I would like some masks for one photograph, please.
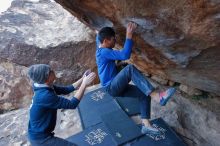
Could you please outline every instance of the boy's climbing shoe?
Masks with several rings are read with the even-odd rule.
[[[159,93],[160,99],[160,104],[161,106],[165,106],[169,99],[172,97],[176,90],[175,88],[170,88],[165,91],[166,92]]]
[[[146,126],[142,125],[142,129],[141,130],[142,134],[152,134],[150,135],[154,134],[152,135],[157,135],[161,134],[159,130],[155,128],[150,126]]]

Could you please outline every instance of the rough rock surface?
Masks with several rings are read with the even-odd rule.
[[[0,59],[0,113],[10,110],[15,109],[22,108],[20,107],[25,107],[29,104],[31,99],[32,91],[30,84],[30,82],[27,78],[26,76],[26,72],[27,68],[2,59]]]
[[[35,0],[14,0],[11,5],[11,7],[0,15],[0,62],[0,111],[15,109],[22,107],[24,107],[30,103],[32,93],[30,87],[29,82],[25,75],[25,71],[27,66],[38,63],[43,63],[50,64],[56,72],[58,77],[57,82],[64,84],[72,83],[81,76],[84,71],[89,68],[95,69],[95,57],[90,54],[95,54],[94,32],[79,21],[68,12],[65,10],[58,4],[49,0],[43,0],[39,1]]]
[[[27,129],[29,117],[29,109],[27,108],[21,108],[21,109],[9,112],[5,114],[0,115],[0,130],[1,128],[0,135],[0,145],[3,146],[30,146],[30,144],[27,137]],[[57,125],[55,130],[56,136],[60,137],[65,139],[66,138],[81,131],[81,125],[79,117],[78,112],[77,110],[59,110],[58,112],[58,116]]]
[[[189,87],[185,85],[181,84],[179,87],[179,89],[189,95],[202,95],[202,91],[199,90],[192,87]]]
[[[214,97],[206,98],[198,100],[190,97],[185,94],[181,94],[180,92],[177,92],[174,97],[172,101],[168,103],[165,107],[161,107],[158,103],[152,102],[152,118],[162,117],[174,130],[178,132],[179,136],[190,146],[218,146],[220,143],[219,137],[220,135],[220,118],[219,120],[220,114],[219,106],[220,102],[219,97]]]
[[[133,55],[130,61],[142,70],[152,74],[156,74],[165,78],[207,91],[216,93],[220,95],[220,29],[220,0],[198,0],[194,1],[190,0],[152,0],[134,0],[136,1],[116,0],[82,0],[54,0],[61,5],[84,23],[97,30],[104,26],[113,26],[116,30],[119,44],[123,45],[125,34],[125,28],[128,21],[136,22],[139,25],[134,38],[136,44],[133,50]]]

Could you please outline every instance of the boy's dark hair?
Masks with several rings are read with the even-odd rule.
[[[104,39],[110,39],[111,37],[115,37],[115,32],[113,28],[111,27],[104,27],[99,31],[98,36],[98,38],[101,43],[103,43]]]

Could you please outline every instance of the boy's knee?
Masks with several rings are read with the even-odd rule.
[[[133,65],[131,64],[130,64],[126,66],[129,68],[127,69],[132,70],[137,68]]]
[[[134,65],[130,64],[126,66],[126,67],[130,69],[134,68]]]

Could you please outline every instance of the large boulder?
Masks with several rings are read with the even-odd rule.
[[[164,78],[185,84],[203,90],[216,93],[220,95],[220,44],[220,2],[217,0],[198,0],[194,1],[190,0],[183,0],[179,1],[175,0],[152,0],[134,0],[136,1],[116,0],[111,1],[107,0],[98,1],[100,0],[54,0],[60,4],[67,10],[80,19],[84,23],[94,29],[98,30],[102,27],[107,26],[113,26],[116,30],[118,39],[118,43],[122,46],[125,38],[125,28],[128,21],[132,21],[138,24],[138,28],[134,37],[135,43],[133,50],[133,54],[130,61],[137,66],[144,72],[158,75]]]
[[[57,74],[58,78],[56,83],[68,84],[72,83],[81,77],[84,71],[89,68],[94,69],[96,68],[94,55],[90,55],[95,53],[95,37],[94,32],[79,21],[68,12],[65,10],[58,4],[49,0],[44,0],[40,1],[34,0],[13,0],[11,6],[11,7],[0,15],[0,61],[1,59],[0,68],[0,111],[9,110],[27,106],[30,103],[32,94],[30,87],[29,81],[26,76],[27,67],[33,64],[40,63],[50,64]]]
[[[28,66],[32,64],[39,63],[45,63],[50,64],[58,71],[62,71],[67,74],[71,72],[74,76],[70,77],[69,81],[76,79],[81,73],[80,69],[87,67],[95,67],[94,58],[90,55],[95,52],[94,36],[94,32],[87,27],[81,23],[74,17],[57,4],[48,0],[42,1],[20,0],[16,0],[12,2],[12,3],[10,8],[0,16],[0,27],[1,25],[0,34],[0,45],[1,43],[0,52],[0,57],[11,61],[19,65]]]
[[[25,107],[30,104],[31,99],[32,91],[30,83],[31,82],[27,79],[26,74],[27,68],[23,66],[21,66],[6,60],[0,59],[0,113],[6,112],[6,111],[23,107]]]
[[[30,142],[28,141],[27,130],[29,118],[29,108],[23,108],[16,110],[5,113],[0,115],[0,145],[3,146],[30,146]],[[57,125],[55,131],[56,136],[60,137],[65,139],[66,138],[81,131],[82,129],[78,112],[77,110],[59,110],[58,112],[58,116]]]

